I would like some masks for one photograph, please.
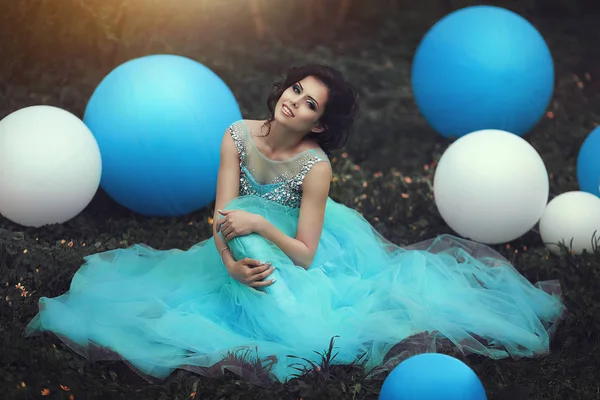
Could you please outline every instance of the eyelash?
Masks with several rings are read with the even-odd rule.
[[[315,105],[312,101],[308,101],[309,106],[312,110],[316,110],[316,106]],[[298,94],[300,92],[300,88],[299,85],[295,84],[293,85],[293,89],[294,91],[298,90]]]

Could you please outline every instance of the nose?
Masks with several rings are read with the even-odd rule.
[[[297,105],[298,100],[299,102],[299,97],[297,94],[297,96],[290,99],[290,105],[294,107],[295,109]]]

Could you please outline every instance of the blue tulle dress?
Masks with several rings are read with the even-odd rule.
[[[532,357],[548,353],[550,337],[564,311],[558,281],[531,284],[502,257],[487,246],[446,235],[403,248],[384,240],[359,213],[330,199],[327,203],[323,232],[314,262],[308,270],[294,265],[282,251],[256,234],[235,238],[229,244],[235,258],[246,257],[273,262],[277,281],[263,292],[242,285],[228,275],[212,237],[186,250],[159,251],[142,245],[91,255],[73,278],[69,291],[59,297],[39,299],[40,311],[27,327],[25,334],[51,331],[78,353],[93,360],[120,359],[145,378],[160,380],[179,368],[206,375],[220,375],[226,369],[257,383],[289,380],[301,365],[309,365],[302,358],[317,362],[335,337],[334,364],[361,362],[370,373],[392,368],[407,355],[436,350],[441,342],[450,343],[464,353],[476,353],[496,359],[507,357]],[[228,129],[239,151],[241,172],[240,195],[225,207],[261,214],[290,236],[294,236],[298,221],[302,179],[314,164],[329,161],[323,152],[311,150],[283,162],[270,160],[259,152],[243,120]]]

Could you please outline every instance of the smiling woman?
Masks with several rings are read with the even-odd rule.
[[[40,298],[40,312],[28,326],[27,332],[52,331],[79,353],[96,359],[119,357],[144,377],[163,379],[178,367],[214,377],[227,369],[252,382],[285,381],[297,374],[297,356],[318,364],[321,352],[337,335],[335,365],[362,360],[368,372],[381,365],[390,349],[411,336],[409,353],[433,348],[437,338],[447,338],[465,353],[473,352],[493,358],[535,356],[549,352],[550,334],[564,312],[558,284],[553,281],[534,286],[516,271],[509,262],[485,246],[445,235],[404,249],[388,242],[357,212],[328,198],[332,172],[327,153],[344,145],[357,112],[356,92],[339,71],[324,65],[310,65],[291,69],[283,82],[276,84],[268,102],[270,116],[266,121],[243,120],[232,123],[222,140],[213,236],[185,251],[160,251],[140,245],[89,256],[73,278],[69,292],[56,298]]]
[[[317,144],[328,155],[334,150],[344,147],[358,111],[355,90],[346,84],[338,71],[333,72],[328,66],[310,64],[299,67],[291,68],[282,82],[278,82],[273,85],[273,90],[267,99],[267,105],[270,113],[269,117],[263,124],[266,129],[265,135],[269,135],[274,126],[286,127],[290,132],[299,134],[303,141]],[[293,139],[281,139],[288,137],[275,132],[273,140],[289,140],[299,142],[298,138]],[[290,112],[286,115],[282,109],[288,108]],[[293,119],[280,118],[281,116],[288,117],[290,113]]]

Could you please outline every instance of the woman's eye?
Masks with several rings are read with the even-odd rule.
[[[301,91],[301,89],[299,85],[298,84],[294,84],[292,87],[293,91],[299,94]],[[308,101],[307,103],[310,109],[315,110],[316,110],[316,106],[313,101]]]

